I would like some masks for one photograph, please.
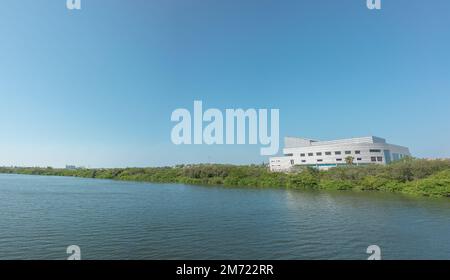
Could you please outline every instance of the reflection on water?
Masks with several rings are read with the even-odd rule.
[[[148,184],[75,178],[10,175],[0,175],[0,259],[66,259],[66,247],[73,244],[80,246],[83,259],[367,259],[366,247],[373,244],[380,245],[383,259],[450,259],[450,204],[448,199],[416,198],[383,193],[327,192],[208,187],[162,184]]]

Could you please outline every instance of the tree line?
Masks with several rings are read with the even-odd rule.
[[[342,190],[373,191],[383,191],[437,197],[450,197],[450,159],[432,160],[408,158],[403,159],[386,165],[371,165],[357,166],[349,163],[345,166],[341,166],[322,171],[309,167],[295,166],[291,171],[286,173],[270,172],[266,165],[244,165],[208,164],[180,165],[169,167],[129,168],[92,169],[81,169],[75,170],[33,167],[0,167],[0,173],[59,176],[72,176],[77,177],[147,182],[229,186],[244,187],[274,188]]]

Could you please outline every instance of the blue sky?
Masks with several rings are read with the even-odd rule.
[[[410,147],[412,154],[419,157],[450,157],[450,151],[450,2],[446,0],[384,0],[380,11],[367,10],[364,0],[296,0],[290,1],[246,0],[183,0],[150,1],[146,0],[82,0],[82,11],[68,11],[63,0],[2,0],[0,11],[0,165],[57,166],[72,164],[94,167],[155,166],[190,162],[259,163],[267,159],[259,155],[259,146],[218,145],[174,146],[169,138],[173,124],[170,120],[171,112],[177,108],[192,108],[194,100],[202,100],[205,108],[280,108],[280,136],[301,136],[318,139],[331,139],[370,135],[385,137],[390,142]]]

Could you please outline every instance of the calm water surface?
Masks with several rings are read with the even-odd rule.
[[[367,259],[366,247],[373,244],[380,245],[383,259],[450,259],[450,199],[413,198],[400,195],[374,193],[334,192],[312,192],[269,189],[249,189],[161,184],[149,184],[76,178],[12,175],[0,175],[0,259],[67,259],[66,247],[73,244],[80,246],[83,259]]]

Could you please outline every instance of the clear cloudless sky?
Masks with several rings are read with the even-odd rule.
[[[158,166],[192,162],[247,163],[260,163],[268,159],[259,155],[259,145],[174,146],[169,137],[174,124],[170,120],[171,112],[178,107],[192,109],[194,100],[202,100],[205,108],[280,108],[280,136],[300,136],[323,140],[371,135],[383,137],[392,143],[408,146],[415,157],[450,157],[450,0],[382,0],[382,9],[378,11],[366,9],[366,0],[157,0],[82,0],[82,11],[66,10],[66,0],[1,0],[0,11],[0,165],[39,166],[61,166],[72,164],[90,167]]]

